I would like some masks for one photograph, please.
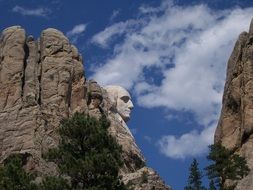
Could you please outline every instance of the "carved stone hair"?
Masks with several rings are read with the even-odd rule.
[[[123,87],[114,85],[110,85],[105,87],[104,88],[107,92],[112,103],[114,108],[117,109],[117,102],[119,91],[126,91]]]

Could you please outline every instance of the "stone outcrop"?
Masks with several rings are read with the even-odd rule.
[[[92,80],[87,80],[84,75],[83,63],[82,58],[78,51],[61,32],[55,29],[47,29],[42,32],[40,37],[37,41],[31,36],[27,36],[25,30],[18,26],[16,26],[5,29],[1,34],[0,41],[0,163],[12,153],[26,153],[29,157],[26,167],[27,170],[35,171],[41,175],[49,174],[53,175],[57,173],[56,166],[43,160],[42,155],[50,148],[57,146],[59,139],[55,131],[62,120],[69,117],[74,113],[78,111],[98,117],[105,113],[111,121],[110,133],[115,136],[118,142],[123,148],[123,153],[124,165],[121,172],[124,182],[133,184],[134,189],[138,190],[159,189],[169,190],[170,188],[165,185],[156,172],[152,169],[145,166],[145,160],[134,140],[131,134],[116,120],[114,115],[110,111],[112,104],[105,90]],[[142,180],[144,174],[146,180]]]
[[[249,32],[245,32],[241,33],[236,43],[233,51],[229,59],[227,69],[227,77],[225,86],[224,90],[222,110],[218,125],[215,134],[215,140],[216,142],[220,141],[225,147],[238,154],[246,158],[246,159],[251,171],[248,176],[241,180],[238,184],[236,188],[238,190],[251,190],[253,186],[253,116],[253,19],[250,25]]]

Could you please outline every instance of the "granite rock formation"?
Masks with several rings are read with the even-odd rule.
[[[236,43],[233,51],[229,59],[227,69],[227,76],[224,91],[222,109],[219,121],[218,126],[215,133],[215,142],[221,142],[224,146],[232,151],[236,154],[238,154],[246,158],[249,167],[251,171],[245,178],[238,182],[236,189],[239,190],[253,190],[253,118],[253,21],[252,19],[250,26],[249,32],[242,32],[239,37]]]
[[[72,45],[62,32],[55,29],[47,29],[42,32],[38,40],[36,40],[31,36],[27,36],[25,30],[18,26],[14,26],[4,30],[1,34],[0,39],[0,163],[12,153],[25,153],[29,156],[27,164],[25,168],[31,171],[35,171],[42,176],[46,174],[57,175],[57,167],[52,163],[46,162],[42,157],[43,153],[47,152],[49,148],[57,146],[59,139],[55,131],[62,120],[69,117],[74,113],[78,111],[98,117],[105,113],[111,121],[110,133],[115,136],[118,142],[123,148],[123,152],[124,166],[120,172],[123,177],[124,182],[133,184],[134,189],[138,190],[159,189],[169,190],[171,188],[166,186],[157,173],[152,169],[145,166],[145,160],[134,140],[132,136],[116,119],[114,114],[110,111],[113,105],[106,91],[93,80],[87,80],[84,75],[84,71],[82,58],[76,47]],[[146,181],[141,180],[144,174],[146,175]]]

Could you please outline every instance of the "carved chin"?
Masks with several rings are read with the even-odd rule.
[[[120,114],[120,115],[125,122],[129,121],[130,119],[130,115],[124,115]]]
[[[125,118],[122,117],[125,122],[129,121],[130,119],[130,117],[123,117]]]

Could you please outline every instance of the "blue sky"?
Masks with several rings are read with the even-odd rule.
[[[214,130],[216,126],[220,111],[226,68],[226,63],[234,45],[235,41],[240,33],[248,29],[253,13],[253,4],[252,0],[166,0],[126,0],[122,1],[112,0],[104,1],[94,0],[90,1],[44,0],[0,0],[0,29],[2,30],[8,26],[19,25],[26,29],[27,33],[38,37],[42,30],[50,27],[58,29],[65,33],[78,48],[84,58],[85,72],[88,79],[95,78],[101,85],[114,84],[122,85],[130,91],[135,105],[130,122],[128,124],[134,135],[136,140],[147,160],[148,165],[156,169],[166,183],[172,186],[174,190],[182,190],[187,181],[188,167],[194,157],[198,159],[202,168],[207,164],[206,156],[208,144],[212,143]]]

